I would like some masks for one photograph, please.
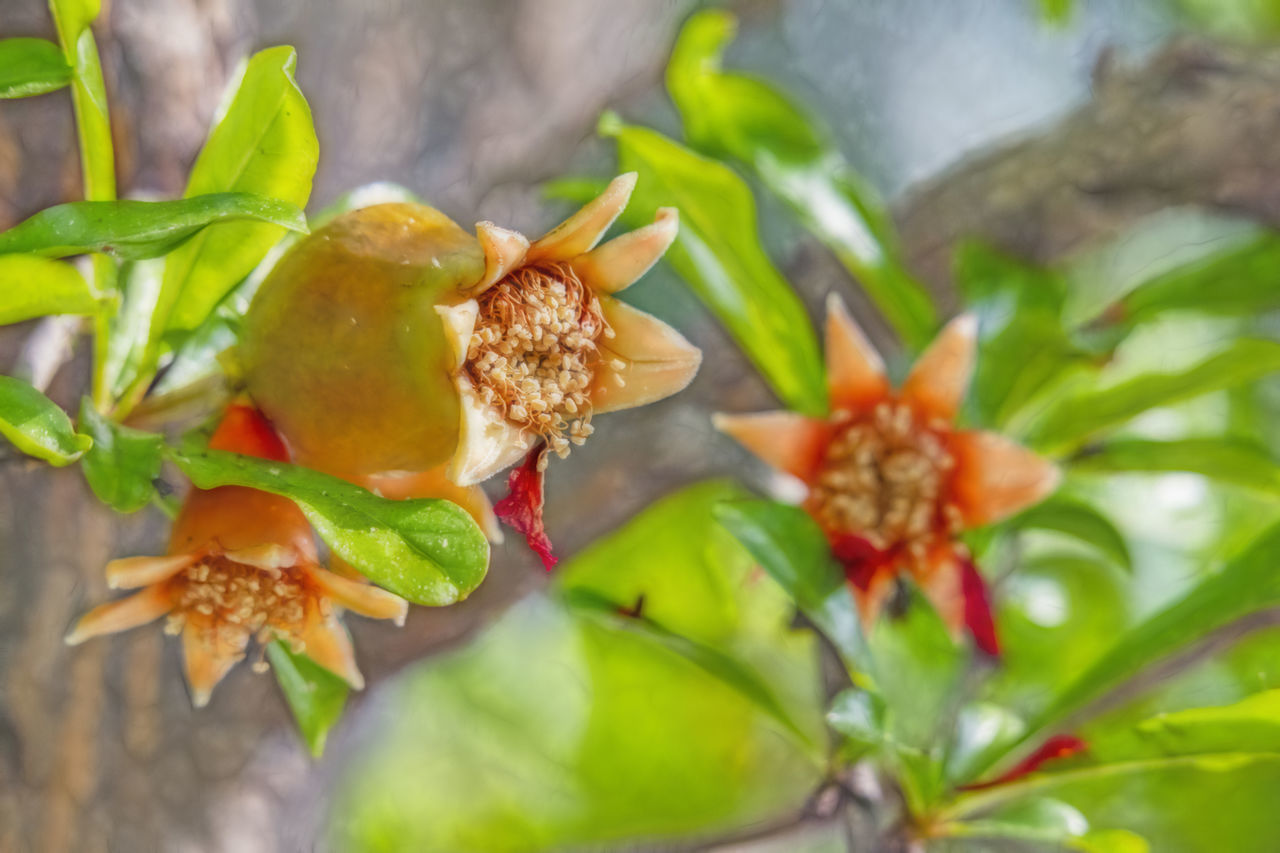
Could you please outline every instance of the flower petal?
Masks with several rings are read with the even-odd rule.
[[[1051,462],[998,434],[984,431],[967,431],[955,433],[950,444],[956,465],[952,481],[952,498],[968,527],[978,526],[1003,519],[1042,500],[1055,490],[1060,481],[1060,472]]]
[[[397,626],[403,626],[408,610],[408,602],[394,594],[367,583],[346,578],[317,566],[309,568],[307,574],[324,593],[330,599],[351,611],[370,618],[391,619]]]
[[[1037,771],[1045,763],[1069,758],[1088,750],[1089,746],[1086,741],[1076,736],[1067,734],[1058,734],[1050,737],[1027,757],[1005,773],[989,781],[959,786],[959,790],[966,791],[981,790],[1011,782]]]
[[[356,663],[350,636],[340,621],[332,615],[324,616],[315,613],[308,619],[308,624],[301,636],[296,638],[302,647],[302,651],[316,663],[342,678],[357,690],[363,689],[365,683]]]
[[[939,419],[951,422],[958,412],[968,387],[972,372],[976,347],[977,321],[973,314],[964,314],[952,320],[918,359],[901,390],[901,398],[926,420]]]
[[[453,359],[453,370],[461,369],[465,361],[478,316],[479,308],[478,303],[474,298],[455,305],[435,306],[444,327],[445,337]]]
[[[464,290],[469,294],[476,295],[490,287],[522,264],[530,247],[529,240],[522,234],[516,231],[500,227],[489,221],[483,221],[476,224],[477,238],[482,248],[485,264],[485,272],[480,281]]]
[[[182,632],[185,667],[193,704],[197,709],[206,706],[214,688],[237,662],[243,659],[249,636],[247,632],[233,632],[202,627],[188,623]]]
[[[577,212],[531,245],[526,260],[528,264],[546,260],[554,261],[569,260],[592,249],[626,206],[636,183],[637,173],[629,172],[614,178],[600,196],[585,205]]]
[[[685,388],[693,379],[701,363],[701,351],[669,325],[646,313],[610,297],[602,297],[599,305],[615,337],[599,339],[602,361],[597,366],[590,391],[593,411],[601,413],[639,406],[667,397]]]
[[[481,401],[466,378],[459,375],[457,382],[460,400],[460,429],[458,445],[447,471],[448,478],[458,486],[473,486],[514,463],[530,449],[538,438],[536,434],[523,431],[509,421],[497,410]]]
[[[424,472],[370,475],[360,479],[360,485],[389,499],[400,500],[415,498],[442,498],[459,505],[471,515],[491,542],[497,544],[503,542],[503,533],[494,514],[492,504],[480,486],[459,486],[448,479],[446,463]]]
[[[883,361],[877,351],[870,344],[852,317],[842,299],[832,292],[827,300],[826,339],[826,365],[830,406],[832,410],[859,410],[873,407],[888,395],[889,387]]]
[[[932,549],[926,560],[927,564],[915,577],[921,591],[933,606],[954,637],[958,637],[966,624],[966,600],[962,575],[961,555],[948,543]]]
[[[508,495],[495,505],[495,512],[502,521],[524,536],[529,547],[538,554],[546,570],[550,571],[559,562],[553,552],[553,546],[545,531],[543,520],[544,490],[544,459],[549,449],[545,443],[530,452],[522,465],[512,471],[508,478]]]
[[[793,412],[779,411],[742,415],[715,414],[712,420],[716,428],[732,437],[769,465],[809,483],[831,440],[832,430],[828,421],[810,418]]]
[[[267,571],[295,566],[300,562],[300,557],[294,548],[273,543],[259,545],[225,552],[223,556],[233,562]]]
[[[663,255],[677,236],[679,224],[677,209],[669,207],[659,208],[653,223],[618,237],[572,260],[570,264],[582,281],[596,293],[611,294],[623,290],[644,275]]]
[[[166,580],[196,562],[201,556],[196,553],[186,553],[161,557],[135,557],[113,560],[106,565],[105,571],[108,587],[114,589],[132,589],[146,587]]]
[[[265,416],[255,408],[242,402],[238,402],[228,407],[209,441],[209,449],[228,451],[274,461],[289,461],[289,453],[278,433]]]
[[[990,605],[990,597],[986,582],[971,559],[966,557],[960,560],[960,581],[963,605],[963,613],[964,623],[971,634],[978,649],[996,658],[1001,654],[993,616]]]
[[[123,631],[146,624],[168,613],[172,608],[172,601],[167,590],[162,586],[151,586],[131,596],[98,606],[83,616],[65,638],[67,645],[77,645],[94,637]]]

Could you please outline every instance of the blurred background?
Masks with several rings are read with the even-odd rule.
[[[1028,0],[749,0],[727,4],[743,21],[726,63],[769,77],[830,124],[848,161],[893,204],[907,261],[946,306],[955,306],[949,251],[959,237],[976,237],[1030,261],[1071,263],[1090,288],[1143,276],[1280,217],[1280,54],[1268,42],[1280,15],[1265,0],[1079,0],[1070,11]],[[347,848],[343,813],[377,824],[359,798],[386,796],[433,756],[409,747],[377,771],[365,758],[391,726],[430,719],[443,697],[438,683],[415,679],[415,661],[457,647],[547,579],[521,542],[497,548],[489,578],[467,602],[438,612],[415,607],[405,629],[351,619],[368,683],[318,763],[305,755],[273,680],[237,667],[203,711],[192,711],[179,674],[178,648],[158,631],[140,631],[70,650],[60,640],[72,618],[106,593],[100,569],[112,557],[160,550],[167,524],[154,510],[118,518],[93,500],[79,475],[5,459],[0,474],[0,851],[288,851]],[[297,46],[299,82],[312,107],[322,147],[312,209],[372,180],[401,183],[464,225],[486,218],[535,235],[561,219],[569,206],[543,197],[542,184],[565,175],[610,173],[614,149],[594,131],[603,108],[669,132],[679,126],[661,79],[679,25],[699,4],[669,0],[366,0],[111,0],[96,27],[113,108],[122,191],[179,195],[228,76],[242,56],[272,44]],[[774,408],[771,393],[727,336],[677,279],[660,267],[635,292],[635,302],[679,327],[708,353],[692,389],[658,405],[601,419],[596,437],[549,472],[547,526],[562,553],[571,555],[676,487],[722,473],[764,485],[765,472],[710,429],[709,412]],[[1109,490],[1105,499],[1149,550],[1135,549],[1137,593],[1095,585],[1087,602],[1093,635],[1156,606],[1193,575],[1206,548],[1224,547],[1224,524],[1252,530],[1252,509],[1193,478],[1173,476],[1155,491],[1147,480]],[[73,127],[66,92],[0,106],[0,228],[78,193]],[[827,292],[840,290],[891,358],[896,345],[833,258],[761,194],[760,231],[770,252],[816,317]],[[788,780],[806,772],[779,759],[772,777],[699,803],[733,827],[796,805]],[[1133,370],[1191,357],[1235,328],[1199,321],[1161,325],[1125,351]],[[1027,576],[1010,596],[1031,623],[1076,627],[1072,588],[1050,567]],[[1271,682],[1269,666],[1252,658],[1179,685],[1198,701]],[[570,642],[533,606],[502,626],[554,661],[562,645],[595,656],[588,638]],[[47,10],[38,0],[0,0],[0,34],[52,36]],[[71,408],[86,378],[83,352],[54,379],[50,395]],[[6,365],[31,356],[30,326],[0,329],[0,354]],[[394,833],[364,826],[360,849],[397,850]],[[635,834],[700,832],[699,845],[716,842],[714,830],[640,823]],[[441,749],[463,735],[422,721],[422,742]],[[1220,421],[1228,404],[1212,400],[1175,417]],[[440,714],[465,729],[465,708]],[[586,783],[608,789],[623,782],[603,775]],[[492,673],[520,665],[493,655]],[[531,692],[515,697],[535,707],[547,697]],[[553,797],[536,808],[573,808]],[[502,813],[520,813],[514,793]],[[607,844],[609,833],[578,836]]]

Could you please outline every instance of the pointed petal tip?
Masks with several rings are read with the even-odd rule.
[[[855,409],[872,406],[888,396],[889,386],[882,358],[866,337],[842,298],[834,291],[829,293],[826,302],[825,354],[829,402],[832,409]]]
[[[954,420],[967,393],[974,366],[978,326],[976,315],[966,312],[949,321],[915,363],[901,389],[901,398],[925,419]]]
[[[477,239],[481,246],[485,264],[485,272],[479,282],[464,290],[473,295],[482,292],[500,280],[522,264],[530,247],[530,241],[522,234],[514,230],[501,227],[490,221],[485,220],[476,224]]]
[[[810,482],[825,452],[831,436],[831,428],[827,422],[788,411],[773,411],[738,415],[722,413],[713,414],[713,424],[718,430],[731,437],[766,464],[795,477],[806,483]]]
[[[212,690],[208,688],[196,688],[192,687],[190,692],[193,707],[197,709],[201,709],[207,706],[211,698]]]

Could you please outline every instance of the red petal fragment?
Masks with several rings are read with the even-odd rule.
[[[848,534],[842,534],[833,538],[831,542],[832,554],[844,569],[847,580],[858,589],[865,592],[870,588],[871,582],[883,562],[885,554],[881,549],[877,548],[866,538]]]
[[[258,410],[244,403],[234,403],[227,408],[209,443],[210,449],[228,451],[274,461],[289,461],[289,454],[283,442],[269,421]]]
[[[493,506],[497,518],[524,536],[529,547],[539,555],[546,570],[550,571],[559,562],[552,552],[552,544],[546,535],[542,515],[544,500],[544,473],[539,464],[549,449],[544,443],[534,448],[519,467],[512,470],[508,478],[508,495]]]
[[[1088,750],[1088,743],[1075,735],[1054,735],[1049,738],[1029,756],[1006,773],[990,781],[961,786],[959,790],[979,790],[1009,783],[1037,771],[1045,763],[1070,757]]]
[[[963,559],[960,563],[961,578],[961,589],[964,605],[964,623],[972,635],[978,649],[997,658],[1001,654],[989,600],[988,591],[984,580],[971,559]]]

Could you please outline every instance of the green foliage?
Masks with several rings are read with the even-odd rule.
[[[1008,530],[1046,530],[1064,534],[1090,546],[1122,568],[1132,571],[1132,558],[1125,538],[1106,515],[1095,508],[1079,501],[1057,495],[1027,510],[1005,523]]]
[[[97,498],[119,512],[131,513],[147,505],[155,494],[154,482],[161,472],[163,441],[161,436],[119,425],[100,415],[87,397],[82,403],[80,414],[80,426],[93,440],[93,446],[83,460],[82,469],[85,477]]]
[[[437,499],[387,500],[337,478],[304,468],[218,451],[190,451],[170,448],[166,455],[188,476],[197,488],[209,489],[225,485],[246,486],[286,497],[296,502],[332,551],[374,582],[414,603],[432,606],[450,605],[466,597],[482,581],[488,566],[489,546],[482,532],[468,514],[452,502]]]
[[[824,413],[827,403],[820,349],[803,305],[762,249],[756,229],[756,207],[749,188],[731,169],[651,130],[626,124],[610,113],[600,121],[600,133],[616,139],[621,169],[638,171],[640,177],[627,214],[633,221],[650,220],[659,206],[677,206],[681,219],[679,235],[665,258],[727,328],[787,406],[810,415]]]
[[[289,705],[299,729],[313,757],[323,755],[329,732],[341,717],[350,688],[344,680],[314,662],[304,654],[296,654],[280,641],[276,640],[268,645],[266,651],[271,663],[272,670]]]
[[[302,210],[291,204],[250,193],[213,193],[174,201],[121,201],[73,202],[47,208],[0,235],[0,252],[27,252],[50,257],[62,257],[92,252],[99,252],[130,260],[152,258],[167,254],[212,224],[237,220],[252,220],[302,232],[308,230]]]
[[[1051,24],[1063,24],[1070,19],[1074,6],[1074,0],[1037,0],[1042,17]]]
[[[12,38],[0,40],[0,99],[23,98],[55,91],[68,85],[71,81],[71,70],[58,46],[44,39],[32,38]]]
[[[1169,311],[1194,311],[1212,315],[1245,316],[1280,307],[1280,289],[1275,286],[1274,274],[1280,261],[1280,239],[1270,234],[1265,234],[1243,244],[1215,254],[1204,260],[1177,266],[1142,283],[1118,302],[1113,313],[1121,324],[1130,325],[1149,321]]]
[[[1227,436],[1159,441],[1135,439],[1115,439],[1088,449],[1072,463],[1073,470],[1098,473],[1135,472],[1187,472],[1199,474],[1220,482],[1245,487],[1275,497],[1280,497],[1280,466],[1267,449],[1254,442]]]
[[[928,294],[910,275],[901,260],[889,214],[876,195],[849,166],[829,138],[829,132],[767,82],[737,73],[726,73],[721,66],[724,49],[734,36],[737,19],[720,9],[696,13],[687,21],[676,43],[666,74],[668,91],[680,111],[690,145],[712,156],[732,159],[749,167],[834,254],[860,283],[891,324],[911,347],[922,348],[930,339],[938,322]]]
[[[72,93],[80,144],[80,151],[86,200],[95,201],[113,200],[116,195],[114,157],[105,86],[96,45],[90,26],[100,11],[100,0],[49,0],[63,53],[72,73]]]
[[[92,446],[93,440],[88,436],[77,433],[64,411],[29,384],[13,377],[0,375],[0,433],[20,451],[56,466],[64,466],[76,461]]]
[[[95,313],[99,308],[98,301],[79,272],[69,264],[33,255],[14,254],[0,256],[0,324],[11,324],[46,315],[59,314],[87,315]]]

